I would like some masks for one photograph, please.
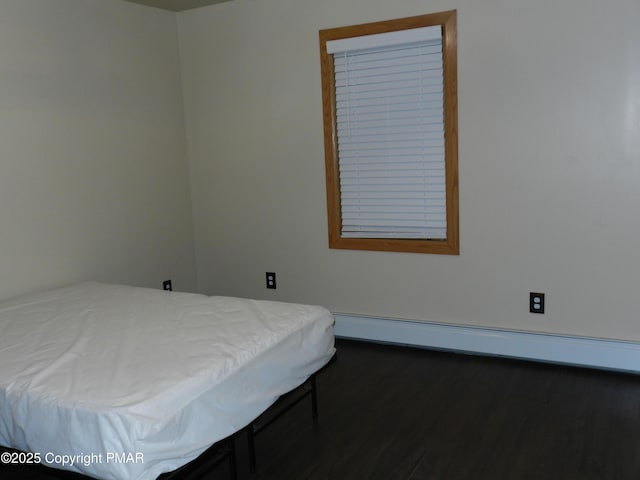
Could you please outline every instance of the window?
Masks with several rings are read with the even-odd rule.
[[[327,196],[330,248],[452,254],[459,254],[457,152],[457,94],[456,11],[448,11],[429,15],[323,30],[319,32],[321,57]]]

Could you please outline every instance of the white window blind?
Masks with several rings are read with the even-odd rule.
[[[447,239],[446,206],[442,29],[437,26],[336,40],[327,42],[327,50],[334,58],[336,110],[342,225],[342,237],[366,238]]]

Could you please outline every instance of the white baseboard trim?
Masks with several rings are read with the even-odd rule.
[[[335,313],[335,335],[340,338],[354,339],[397,344],[468,353],[498,356],[629,372],[640,373],[640,343],[622,341],[514,331],[486,328],[419,322]]]

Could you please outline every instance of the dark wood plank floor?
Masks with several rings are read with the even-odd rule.
[[[245,435],[236,438],[239,480],[366,480],[545,479],[640,479],[640,376],[503,359],[472,356],[340,340],[337,361],[318,375],[320,417],[316,425],[311,421],[310,401],[305,400],[256,438],[258,469],[254,474],[249,473]],[[1,479],[50,480],[46,473],[26,473],[21,469],[4,469],[0,471]],[[207,479],[228,479],[227,467],[222,463]]]

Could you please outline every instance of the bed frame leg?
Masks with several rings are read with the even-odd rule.
[[[250,423],[247,428],[248,446],[249,464],[249,468],[251,473],[255,472],[256,468],[255,440],[254,429],[253,423]]]
[[[236,454],[235,447],[235,436],[231,436],[229,440],[229,464],[230,480],[237,480]]]
[[[246,428],[248,445],[249,467],[251,473],[255,473],[256,469],[255,435],[281,415],[308,395],[311,395],[312,409],[312,418],[315,424],[317,423],[318,415],[318,406],[316,380],[316,375],[314,374],[308,378],[308,383],[302,384],[307,386],[306,392],[304,393],[287,406],[273,418],[265,424],[260,424],[252,421]]]
[[[318,405],[317,396],[316,381],[316,377],[314,373],[310,378],[311,389],[312,411],[312,417],[315,422],[318,418]]]

